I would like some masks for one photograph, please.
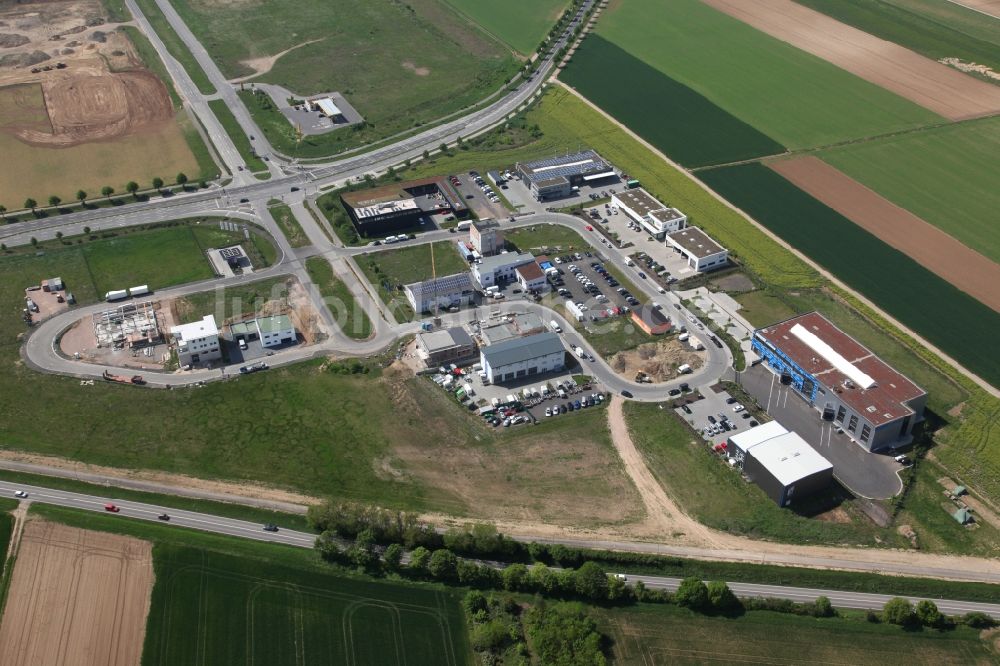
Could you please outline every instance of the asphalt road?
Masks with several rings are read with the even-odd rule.
[[[40,487],[0,481],[0,492],[11,497],[16,490],[23,490],[29,494],[27,501],[42,503],[109,514],[104,507],[111,502],[121,510],[115,516],[149,521],[173,527],[184,527],[213,533],[305,548],[314,547],[316,535],[282,528],[277,532],[266,532],[262,524],[115,498],[113,491],[104,496],[89,495]],[[746,597],[762,596],[787,599],[798,602],[810,602],[821,596],[827,596],[835,607],[849,609],[880,609],[892,596],[829,590],[730,582],[730,587],[737,596]],[[980,611],[1000,619],[1000,604],[951,600],[933,599],[943,613],[957,615],[972,611]],[[675,590],[680,582],[679,578],[626,574],[630,584],[640,580],[649,588]],[[157,518],[162,514],[169,514],[170,521],[161,521]],[[915,603],[920,598],[911,598]]]

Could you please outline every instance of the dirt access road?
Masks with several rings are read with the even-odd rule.
[[[1000,87],[974,78],[897,45],[842,23],[790,0],[702,0],[706,4],[791,45],[814,55],[951,120],[957,120],[993,114],[1000,111]]]
[[[895,204],[816,157],[808,156],[770,162],[768,166],[801,189],[968,294],[1000,313],[1000,265],[965,245],[943,231]]]
[[[88,531],[32,518],[25,526],[0,628],[0,654],[4,663],[38,666],[132,666],[140,663],[154,576],[150,543],[124,536]]]

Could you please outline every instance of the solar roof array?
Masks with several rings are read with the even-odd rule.
[[[612,170],[611,165],[604,160],[594,150],[588,150],[577,153],[534,161],[520,164],[522,170],[531,181],[540,181],[588,174],[596,172]]]

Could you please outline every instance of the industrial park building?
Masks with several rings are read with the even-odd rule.
[[[499,284],[504,284],[512,282],[516,279],[515,269],[526,264],[535,262],[535,257],[531,253],[509,252],[482,258],[471,266],[472,272],[478,283],[484,288]]]
[[[676,209],[666,206],[642,188],[635,188],[613,194],[611,200],[612,205],[616,206],[646,231],[657,239],[662,241],[667,233],[673,232],[685,228],[688,217]]]
[[[728,264],[728,251],[697,227],[690,226],[677,231],[665,234],[666,243],[685,257],[689,266],[697,272],[701,272],[721,268]]]
[[[548,283],[544,273],[537,263],[533,261],[524,264],[515,268],[515,276],[522,289],[529,292],[541,292],[547,289]]]
[[[359,234],[365,238],[417,226],[426,216],[451,212],[458,217],[468,216],[468,208],[461,196],[448,180],[442,177],[433,177],[369,189],[343,193],[340,200]]]
[[[796,499],[802,498],[826,488],[832,479],[833,466],[797,434],[789,431],[776,421],[772,421],[746,431],[732,435],[727,441],[727,454],[737,467],[741,469],[746,477],[760,487],[780,506],[786,506]]]
[[[260,317],[255,320],[256,325],[260,338],[262,346],[266,348],[278,346],[295,342],[296,338],[296,332],[289,316],[284,314],[264,317]]]
[[[596,185],[617,180],[618,176],[613,167],[593,150],[586,150],[577,153],[524,163],[517,163],[516,170],[522,180],[537,200],[542,201],[567,197],[573,194],[574,189],[583,184]]]
[[[498,222],[494,220],[486,219],[473,221],[470,226],[470,241],[474,250],[478,252],[483,256],[489,256],[499,253],[504,247],[504,239]]]
[[[418,356],[423,359],[428,367],[436,367],[470,359],[475,355],[476,345],[469,333],[462,327],[453,327],[429,332],[421,332],[416,336]]]
[[[179,365],[183,367],[191,365],[204,365],[222,358],[219,340],[219,331],[213,315],[205,315],[202,320],[194,322],[171,327],[170,334],[176,344]]]
[[[472,303],[475,295],[475,290],[468,273],[459,273],[421,282],[405,285],[404,290],[408,301],[416,313],[432,312],[436,309],[447,309],[453,307],[458,307]]]
[[[913,425],[922,420],[927,398],[927,393],[818,313],[812,312],[754,331],[751,347],[770,369],[822,414],[824,419],[834,421],[854,440],[870,451],[900,446],[911,441]]]
[[[562,370],[565,366],[565,350],[558,335],[551,333],[539,333],[539,334],[516,338],[490,345],[480,350],[480,360],[489,382],[495,384],[505,383],[540,374]]]

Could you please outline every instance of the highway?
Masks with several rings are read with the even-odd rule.
[[[106,496],[89,495],[4,481],[0,481],[0,493],[12,497],[14,492],[20,490],[28,493],[27,501],[104,513],[125,519],[137,519],[158,523],[165,526],[189,528],[212,533],[304,548],[313,548],[316,538],[315,534],[281,528],[276,532],[266,532],[261,524],[225,517],[115,498],[112,488]],[[818,596],[827,596],[835,608],[879,610],[893,596],[876,594],[734,582],[728,582],[729,586],[738,597],[771,597],[806,603],[814,601]],[[933,599],[943,613],[955,615],[978,611],[1000,619],[1000,603],[989,603],[944,599]],[[641,580],[648,588],[674,591],[682,579],[641,574],[625,574],[630,584]],[[121,512],[112,514],[104,509],[109,502],[119,508]],[[169,514],[170,521],[159,521],[160,514]],[[921,597],[912,597],[914,604]]]

